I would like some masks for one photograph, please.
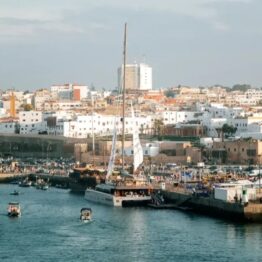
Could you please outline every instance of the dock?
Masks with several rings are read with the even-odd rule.
[[[232,202],[228,202],[221,200],[215,199],[213,195],[207,196],[206,197],[194,195],[190,193],[161,190],[161,193],[168,204],[174,205],[178,208],[188,208],[195,212],[217,217],[221,218],[230,219],[239,222],[255,222],[262,223],[262,203],[256,202],[251,202],[251,201],[247,204]]]
[[[14,181],[20,180],[28,176],[28,174],[16,173],[0,173],[0,183],[8,183]]]

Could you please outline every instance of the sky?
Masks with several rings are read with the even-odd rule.
[[[0,89],[34,90],[49,87],[54,84],[75,83],[84,84],[98,88],[113,89],[117,84],[117,68],[122,62],[124,26],[126,21],[128,26],[127,49],[127,63],[144,62],[153,67],[153,85],[155,89],[180,85],[199,86],[208,86],[216,84],[227,86],[247,83],[257,87],[262,87],[262,15],[262,0],[117,0],[0,0]]]

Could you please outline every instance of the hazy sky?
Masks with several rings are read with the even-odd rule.
[[[230,86],[236,83],[249,83],[255,86],[262,86],[262,0],[256,0],[92,0],[0,0],[0,89],[6,89],[12,87],[17,89],[32,90],[52,85],[73,82],[111,89],[117,85],[117,68],[122,62],[123,33],[124,23],[128,22],[128,62],[143,61],[153,66],[153,78],[154,88],[166,87],[181,84],[193,86],[219,84]]]

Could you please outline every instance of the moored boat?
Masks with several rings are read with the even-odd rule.
[[[33,184],[32,183],[30,180],[26,179],[24,180],[20,182],[19,181],[19,186],[22,187],[29,187]]]
[[[90,187],[93,188],[104,179],[105,175],[105,171],[106,170],[97,168],[91,165],[87,165],[84,167],[76,167],[69,175],[70,180],[69,182],[69,186],[72,192],[80,194],[84,194],[86,189]]]
[[[124,48],[123,85],[121,92],[122,92],[122,113],[121,117],[115,116],[113,137],[112,138],[112,142],[111,153],[109,161],[105,183],[102,183],[96,186],[95,189],[87,188],[85,192],[85,198],[86,200],[119,207],[132,205],[144,205],[151,201],[151,186],[145,177],[137,174],[140,173],[139,167],[143,162],[143,150],[139,138],[139,131],[132,104],[131,105],[131,111],[133,122],[133,172],[131,175],[126,170],[125,162],[124,158],[125,154],[125,103],[125,90],[126,46],[126,24],[125,27]],[[117,118],[119,118],[122,123],[122,166],[118,172],[118,175],[114,176],[114,165],[116,153],[117,127]]]

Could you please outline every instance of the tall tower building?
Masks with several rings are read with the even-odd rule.
[[[146,64],[142,63],[138,64],[127,64],[126,67],[126,75],[125,79],[126,83],[126,89],[129,90],[151,90],[152,88],[152,67]],[[123,66],[119,68],[118,69],[118,87],[122,87],[123,73]]]

